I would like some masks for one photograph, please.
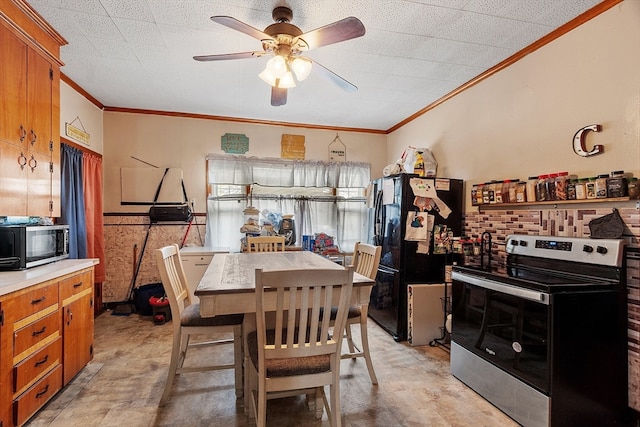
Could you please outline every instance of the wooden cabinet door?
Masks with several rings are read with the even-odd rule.
[[[26,68],[27,46],[5,26],[0,24],[0,52],[2,52],[2,66],[0,66],[0,215],[25,215],[27,211],[26,183],[27,175],[26,117],[27,83],[26,78],[27,72]]]
[[[0,215],[25,215],[27,211],[27,191],[26,186],[28,169],[27,164],[28,159],[26,156],[27,152],[20,146],[5,142],[0,142]]]
[[[28,128],[27,139],[30,151],[51,156],[50,144],[52,140],[52,90],[53,68],[50,62],[32,49],[28,49],[27,64],[27,73],[28,77],[27,84],[27,118]]]
[[[51,168],[52,154],[52,88],[53,70],[50,62],[32,49],[27,50],[27,119],[28,127],[27,131],[28,163],[28,192],[27,211],[29,215],[44,216],[51,216],[52,186],[52,172]]]
[[[2,65],[0,69],[0,143],[9,143],[23,147],[26,140],[27,78],[27,45],[4,26],[0,23],[0,52],[2,52]]]
[[[59,216],[59,194],[60,178],[53,179],[54,168],[59,175],[59,166],[51,164],[54,158],[59,164],[59,155],[53,156],[53,150],[59,150],[58,136],[54,137],[54,130],[59,133],[58,115],[53,114],[54,106],[59,109],[59,85],[54,84],[54,78],[59,78],[59,71],[56,65],[26,44],[8,28],[0,23],[0,50],[2,54],[2,66],[0,72],[0,181],[0,215],[12,215]]]
[[[34,216],[50,216],[51,188],[51,176],[50,163],[51,159],[50,155],[37,152],[30,152],[27,161],[27,191],[28,195],[27,202],[27,214]]]
[[[63,385],[65,385],[93,358],[93,332],[94,328],[93,307],[92,299],[91,295],[87,295],[68,304],[63,307]]]

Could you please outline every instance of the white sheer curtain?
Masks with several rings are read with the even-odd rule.
[[[205,245],[217,247],[228,247],[234,252],[240,250],[240,240],[244,235],[239,231],[244,221],[243,210],[249,203],[260,211],[267,210],[287,214],[293,214],[296,228],[296,244],[301,244],[302,236],[322,232],[335,237],[341,249],[351,251],[356,241],[366,241],[368,213],[363,192],[370,180],[370,167],[369,163],[349,162],[293,161],[278,159],[267,159],[228,155],[209,154],[207,158],[207,177],[210,190],[207,205],[207,221]],[[255,183],[268,188],[260,188],[260,194],[253,193],[249,200],[239,189],[238,194],[230,194],[229,188],[242,188]],[[315,194],[325,193],[328,187],[330,195],[314,195],[304,189],[311,187],[315,189]],[[293,187],[285,192],[275,187]],[[269,187],[274,187],[272,192]]]

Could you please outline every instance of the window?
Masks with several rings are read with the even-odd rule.
[[[240,231],[244,221],[243,210],[250,205],[262,212],[276,212],[283,215],[293,213],[296,232],[296,244],[301,245],[302,236],[322,232],[336,237],[339,247],[350,251],[357,241],[367,241],[368,210],[366,205],[365,190],[370,180],[370,165],[366,163],[345,162],[333,163],[314,161],[292,161],[277,159],[263,159],[240,156],[209,154],[207,158],[207,169],[208,189],[206,246],[229,247],[234,252],[240,250],[240,239],[244,236]]]

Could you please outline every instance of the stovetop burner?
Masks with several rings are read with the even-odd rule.
[[[578,277],[560,276],[556,273],[551,274],[547,272],[534,271],[523,268],[510,268],[507,273],[500,273],[483,271],[476,267],[470,267],[454,266],[453,271],[466,274],[470,276],[477,276],[487,280],[491,280],[517,287],[535,290],[547,293],[566,292],[572,292],[589,289],[594,290],[598,289],[610,288],[615,285],[612,281],[585,277]]]
[[[506,273],[487,272],[475,267],[454,266],[454,271],[514,286],[548,293],[569,292],[584,290],[594,290],[624,285],[623,268],[625,261],[624,251],[625,245],[624,240],[520,235],[512,235],[507,238],[506,248],[507,256]]]

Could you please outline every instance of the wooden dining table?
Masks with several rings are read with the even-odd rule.
[[[200,299],[200,312],[202,317],[209,317],[226,314],[246,314],[243,326],[243,342],[246,349],[246,337],[249,332],[255,330],[256,297],[255,290],[255,269],[261,269],[265,271],[282,270],[339,269],[344,267],[320,255],[307,251],[287,252],[241,253],[219,254],[214,257],[195,290],[195,295]],[[363,305],[369,303],[370,293],[376,281],[354,272],[351,305]],[[249,413],[248,384],[247,375],[243,372],[244,384],[244,398],[245,413]],[[276,292],[265,294],[265,305],[267,309],[276,307]],[[250,361],[246,350],[244,356],[243,371]],[[337,300],[334,305],[339,305]]]
[[[217,254],[212,260],[204,274],[194,293],[200,300],[200,308],[201,316],[208,317],[224,314],[256,313],[255,278],[255,269],[261,269],[265,271],[276,270],[340,269],[344,267],[320,255],[307,251],[292,252],[237,253],[223,254]],[[354,272],[352,300],[352,304],[369,304],[370,289],[376,281]],[[271,301],[266,301],[267,307],[272,307],[275,311],[275,295]]]

